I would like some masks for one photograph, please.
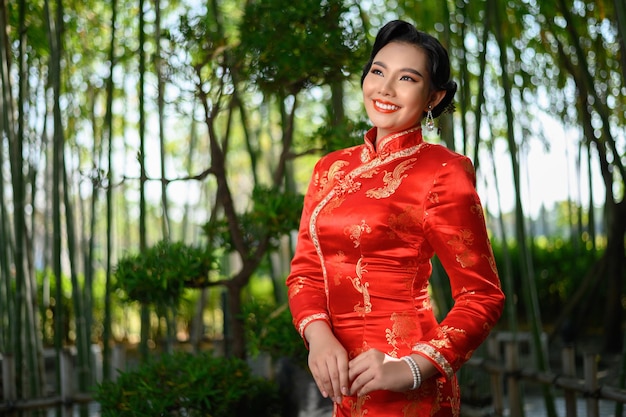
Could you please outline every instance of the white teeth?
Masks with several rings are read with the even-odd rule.
[[[386,104],[376,101],[375,102],[376,107],[380,108],[384,110],[395,110],[399,109],[399,107],[391,104]]]

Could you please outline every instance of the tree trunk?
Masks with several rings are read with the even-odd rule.
[[[104,180],[100,172],[100,167],[102,162],[105,142],[96,129],[97,123],[95,106],[97,94],[92,93],[94,97],[91,103],[92,131],[94,139],[94,144],[92,148],[92,157],[94,170],[91,177],[91,199],[89,202],[89,226],[83,226],[81,234],[80,241],[85,243],[84,263],[83,267],[84,273],[84,285],[81,296],[83,301],[84,319],[84,327],[86,330],[87,354],[89,359],[90,369],[95,369],[95,363],[91,362],[96,358],[92,357],[90,348],[92,336],[93,312],[93,292],[95,249],[96,240],[99,236],[96,229],[98,216],[97,209],[101,191]],[[106,130],[106,119],[104,123]],[[95,376],[90,371],[91,376]],[[91,382],[96,382],[94,378]],[[107,116],[105,113],[105,120]]]
[[[139,194],[140,192],[139,223],[139,250],[143,253],[147,248],[146,215],[147,217],[145,189],[147,180],[145,165],[145,149],[146,133],[145,110],[145,76],[146,68],[145,45],[145,21],[144,0],[139,0],[139,108],[139,130],[140,148],[138,154],[138,160],[140,167]],[[149,307],[144,304],[141,307],[140,355],[143,360],[147,360],[149,355],[148,340],[150,336],[150,314]]]
[[[7,328],[3,328],[0,332],[0,348],[9,355],[15,354],[17,346],[17,334],[18,328],[15,315],[17,311],[17,305],[15,297],[12,276],[12,265],[14,250],[14,241],[11,233],[10,216],[5,203],[5,188],[4,170],[0,170],[0,237],[3,243],[0,247],[0,273],[2,277],[0,292],[0,319],[7,324]],[[11,94],[12,90],[10,71],[11,52],[10,43],[8,38],[9,28],[7,5],[6,0],[0,0],[0,91],[3,95],[0,99],[0,131],[3,135],[0,144],[3,144],[5,136],[9,145],[15,141],[13,98]],[[0,152],[0,166],[4,166],[4,153]],[[12,151],[9,155],[9,162],[13,164]],[[24,0],[22,0],[19,7],[23,7]]]
[[[113,208],[113,148],[113,111],[112,113],[114,89],[113,76],[116,60],[115,52],[117,9],[117,0],[111,0],[111,35],[109,49],[109,54],[110,72],[108,75],[106,86],[106,110],[104,126],[104,132],[106,132],[106,139],[102,141],[102,147],[107,146],[107,152],[106,191],[106,228],[105,281],[103,335],[102,339],[103,347],[103,378],[105,381],[110,379],[111,365],[110,367],[111,339],[111,291],[112,261],[112,238],[113,220],[112,216]]]
[[[624,315],[621,300],[621,295],[623,292],[623,282],[625,275],[625,250],[624,237],[626,234],[626,204],[623,200],[621,203],[611,205],[608,220],[607,228],[614,233],[607,233],[607,245],[604,255],[607,259],[607,293],[604,318],[605,330],[604,350],[611,353],[616,353],[621,352],[623,341],[622,333],[614,329],[622,329],[622,320]],[[611,295],[617,293],[620,297]]]
[[[541,341],[542,323],[532,259],[532,253],[529,247],[531,243],[526,235],[525,217],[521,197],[521,188],[518,145],[515,138],[514,119],[511,94],[512,85],[509,79],[509,74],[507,54],[507,46],[504,42],[502,28],[506,24],[500,17],[500,8],[504,5],[493,2],[494,22],[494,34],[499,48],[500,64],[502,71],[502,87],[504,94],[504,100],[507,124],[507,137],[512,168],[515,191],[516,236],[520,253],[520,262],[523,292],[522,292],[531,329],[536,364],[539,370],[545,373],[548,369],[548,363],[543,350]],[[557,416],[553,395],[549,386],[542,386],[546,409],[548,416],[553,417]]]
[[[592,250],[595,256],[597,249],[597,234],[596,227],[595,206],[593,196],[594,181],[591,161],[592,163],[590,141],[585,141],[585,147],[587,154],[586,163],[587,161],[588,185],[587,183],[588,188],[589,198],[588,205],[589,209],[588,216],[588,220],[587,224],[589,237],[592,247]]]
[[[62,168],[64,204],[65,210],[67,247],[72,288],[72,298],[74,309],[74,316],[76,336],[75,342],[77,351],[78,381],[78,389],[85,389],[89,387],[90,379],[90,373],[89,359],[90,355],[89,344],[90,336],[86,327],[86,316],[84,303],[82,299],[82,291],[78,282],[77,269],[75,263],[76,255],[79,251],[76,244],[76,234],[74,224],[74,216],[71,202],[69,197],[70,193],[67,177],[67,173],[65,165],[65,159],[63,156]]]
[[[15,317],[17,326],[14,344],[16,363],[16,385],[18,398],[27,398],[29,394],[27,388],[29,382],[26,377],[35,369],[24,367],[28,359],[23,356],[26,352],[24,343],[29,335],[23,333],[28,327],[27,317],[25,315],[28,294],[26,290],[27,270],[24,260],[26,259],[25,237],[25,192],[23,159],[24,129],[24,110],[23,83],[19,80],[17,134],[14,138],[9,137],[9,150],[11,165],[12,191],[14,212],[13,217],[13,232],[15,241],[14,252],[15,284]],[[21,34],[18,62],[20,76],[24,71],[24,65],[26,42],[25,34]],[[25,16],[25,2],[21,0],[19,5],[21,25],[22,30]]]
[[[162,226],[162,236],[166,239],[170,239],[170,230],[169,205],[167,195],[167,187],[165,163],[166,156],[165,119],[165,115],[164,108],[165,104],[164,89],[163,65],[161,57],[161,7],[160,0],[155,0],[155,33],[154,37],[155,43],[155,56],[154,60],[157,77],[157,109],[159,129],[160,159],[161,181]]]
[[[196,151],[197,141],[197,132],[195,120],[192,116],[190,119],[190,139],[187,154],[186,169],[187,175],[191,175],[193,168],[193,157]],[[184,207],[182,223],[181,230],[181,241],[186,242],[189,240],[187,234],[189,231],[189,220],[191,208],[189,201],[186,201]]]
[[[52,158],[53,162],[52,177],[52,222],[53,226],[52,259],[56,288],[55,296],[56,302],[54,309],[54,337],[57,369],[56,376],[57,386],[61,387],[61,369],[59,368],[65,333],[65,315],[63,311],[63,298],[62,283],[63,277],[62,266],[62,233],[61,220],[62,166],[64,147],[64,136],[62,126],[62,121],[60,101],[61,87],[61,37],[63,17],[62,4],[61,0],[57,2],[56,20],[50,8],[49,1],[45,0],[45,4],[47,25],[50,44],[50,54],[49,75],[54,97],[53,104],[53,135]]]

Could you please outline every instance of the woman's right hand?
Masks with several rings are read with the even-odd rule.
[[[331,396],[334,402],[340,403],[343,395],[349,395],[348,389],[349,385],[348,356],[345,349],[334,335],[326,322],[322,321],[317,321],[309,324],[305,330],[305,336],[309,346],[308,366],[320,391],[325,398]]]

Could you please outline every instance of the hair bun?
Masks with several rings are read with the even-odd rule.
[[[453,113],[455,110],[455,106],[453,102],[453,99],[457,90],[457,85],[455,81],[450,80],[441,88],[447,92],[444,97],[439,103],[432,111],[433,117],[437,117],[444,113]]]

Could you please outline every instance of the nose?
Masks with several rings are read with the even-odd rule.
[[[386,96],[390,96],[394,95],[394,89],[393,80],[389,79],[383,79],[380,85],[379,92],[382,95]]]

